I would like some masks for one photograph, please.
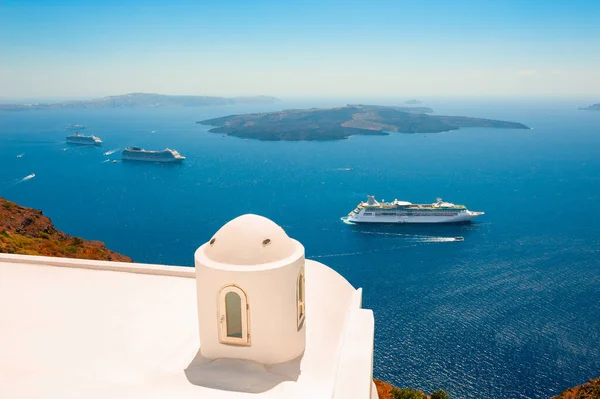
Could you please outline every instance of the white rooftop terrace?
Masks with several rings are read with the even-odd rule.
[[[372,311],[361,309],[361,289],[355,289],[337,273],[325,265],[307,259],[305,265],[306,287],[306,347],[302,357],[288,363],[267,366],[247,360],[225,359],[207,360],[200,356],[195,274],[195,268],[0,254],[0,398],[58,398],[63,399],[128,398],[284,398],[378,398],[372,379],[373,334],[374,328]]]

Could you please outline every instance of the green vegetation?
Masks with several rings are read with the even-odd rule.
[[[38,237],[30,237],[19,234],[2,231],[0,234],[0,252],[15,254],[52,256],[63,257],[73,257],[76,255],[81,258],[108,260],[112,258],[111,252],[102,246],[86,245],[82,239],[76,237],[70,240],[63,240],[57,239],[46,233],[42,232],[38,233]]]
[[[73,246],[66,246],[65,249],[70,252],[73,253],[74,253],[78,252],[78,248]]]
[[[349,105],[344,107],[325,109],[287,110],[279,112],[235,115],[196,122],[203,125],[218,126],[208,131],[215,133],[222,133],[242,138],[249,138],[270,141],[297,141],[301,140],[316,141],[345,139],[353,135],[387,135],[391,132],[408,133],[438,133],[466,127],[481,127],[530,129],[521,123],[476,118],[449,116],[436,116],[427,114],[434,111],[425,107],[393,107],[369,105]]]
[[[399,388],[392,388],[391,393],[392,399],[427,399],[427,396],[421,391],[415,390],[411,388],[397,389]]]
[[[52,238],[51,237],[48,233],[42,232],[41,232],[38,234],[39,238],[40,238],[48,240]]]
[[[444,391],[440,389],[434,392],[428,397],[424,392],[410,388],[399,389],[394,387],[390,391],[392,399],[450,399],[450,396]]]
[[[392,399],[450,399],[450,395],[447,394],[446,391],[439,389],[428,396],[422,391],[417,390],[412,388],[405,388],[401,389],[397,388],[393,388],[390,392]]]
[[[450,397],[448,393],[447,392],[440,389],[436,390],[438,391],[433,392],[430,396],[431,399],[450,399]]]

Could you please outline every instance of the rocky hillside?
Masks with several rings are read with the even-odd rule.
[[[600,377],[595,379],[591,379],[587,382],[581,385],[568,389],[564,391],[559,395],[552,398],[553,399],[600,399]]]
[[[101,241],[91,241],[71,236],[56,229],[50,219],[42,214],[42,211],[24,207],[0,197],[0,252],[17,254],[34,255],[116,261],[132,262],[131,258],[107,249]]]
[[[450,399],[449,395],[443,391],[439,390],[427,396],[424,392],[409,388],[399,389],[388,383],[380,380],[374,379],[375,384],[377,388],[379,399]],[[550,399],[600,399],[600,377],[595,379],[591,379],[587,382],[581,385],[565,390],[559,395]]]
[[[404,389],[397,388],[386,382],[380,380],[374,379],[374,382],[377,388],[378,395],[379,399],[450,399],[450,397],[444,390],[438,390],[429,395],[428,395],[421,391],[410,388],[402,388]]]

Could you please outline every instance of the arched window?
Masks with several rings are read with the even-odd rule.
[[[249,316],[249,307],[246,294],[240,287],[232,284],[222,287],[219,293],[219,341],[223,343],[241,345],[250,345]]]
[[[299,331],[302,327],[305,319],[305,287],[304,268],[302,268],[298,276],[297,285],[297,327]]]

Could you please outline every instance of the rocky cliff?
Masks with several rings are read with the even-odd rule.
[[[423,392],[409,388],[399,389],[388,383],[374,378],[374,382],[377,388],[379,399],[450,399],[449,395],[443,391],[439,390],[428,396]],[[581,385],[563,391],[560,395],[552,397],[551,399],[600,399],[600,377],[595,379],[591,379],[587,382]]]
[[[595,379],[591,379],[587,382],[581,385],[568,389],[564,391],[559,395],[552,398],[553,399],[600,399],[600,377]]]
[[[51,220],[42,214],[42,211],[24,207],[0,197],[0,252],[18,254],[35,255],[102,260],[132,262],[131,258],[117,253],[108,249],[101,241],[91,241],[71,236],[56,229]]]
[[[444,391],[439,389],[430,395],[426,394],[422,391],[410,388],[405,388],[401,389],[381,380],[373,379],[377,389],[379,399],[450,399],[450,396]]]

